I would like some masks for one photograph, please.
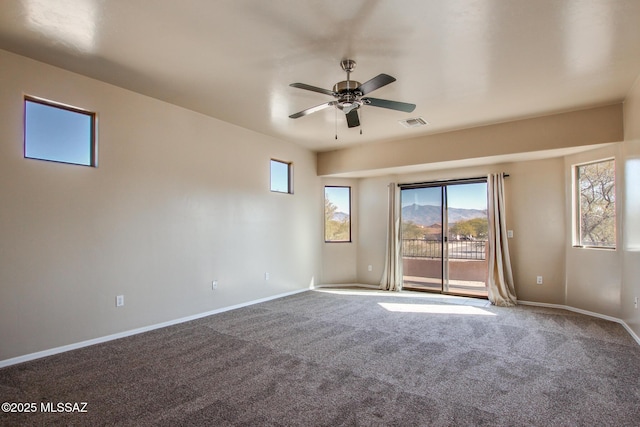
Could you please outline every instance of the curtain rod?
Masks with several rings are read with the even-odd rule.
[[[485,175],[481,177],[463,178],[458,179],[440,180],[424,182],[412,183],[406,183],[404,184],[400,183],[396,185],[399,187],[408,187],[429,186],[433,186],[445,184],[463,183],[482,182],[486,182],[487,178]],[[503,177],[509,177],[509,174],[503,173]]]

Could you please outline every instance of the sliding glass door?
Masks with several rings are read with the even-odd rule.
[[[405,288],[463,295],[486,297],[487,262],[486,251],[487,233],[488,229],[487,212],[486,181],[460,182],[422,184],[401,188],[402,252]]]

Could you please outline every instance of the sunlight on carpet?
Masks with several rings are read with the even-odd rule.
[[[487,307],[491,305],[489,301],[484,299],[426,292],[420,292],[403,290],[399,292],[365,288],[336,288],[314,288],[315,292],[327,293],[339,295],[374,297],[399,298],[405,298],[418,299],[427,301],[431,301],[437,304],[448,304],[463,305],[481,307]]]
[[[461,305],[447,305],[425,304],[413,304],[391,303],[377,303],[386,310],[393,312],[414,313],[447,314],[483,315],[496,316],[496,314],[473,306]]]

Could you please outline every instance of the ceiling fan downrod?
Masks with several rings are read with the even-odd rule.
[[[347,73],[347,81],[351,80],[350,79],[350,73],[355,69],[356,65],[357,65],[355,61],[350,59],[345,59],[341,61],[341,66],[343,70]]]
[[[333,88],[333,92],[336,93],[339,99],[336,106],[341,110],[347,114],[353,110],[357,109],[363,105],[363,103],[360,99],[362,93],[356,90],[360,87],[361,83],[357,81],[350,81],[350,74],[356,66],[355,60],[345,59],[341,61],[341,67],[347,74],[347,80],[336,83]]]

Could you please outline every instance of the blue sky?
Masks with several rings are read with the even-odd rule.
[[[337,212],[342,212],[348,214],[350,213],[349,192],[350,194],[349,187],[325,187],[325,194],[333,204],[337,206]]]
[[[448,207],[453,208],[476,209],[483,210],[487,208],[487,196],[486,183],[475,183],[471,184],[465,184],[447,185]],[[440,187],[427,187],[429,188],[410,189],[402,190],[402,207],[414,204],[423,205],[432,205],[439,206],[441,203],[441,191]]]
[[[448,203],[450,207],[454,208],[475,209],[483,210],[487,209],[487,204],[486,183],[476,183],[472,184],[465,184],[451,185],[447,186]],[[441,202],[441,192],[440,187],[432,187],[428,188],[402,190],[402,206],[414,204],[439,206]],[[349,191],[344,187],[325,187],[325,194],[333,204],[337,206],[337,212],[349,213]]]
[[[271,191],[285,192],[286,193],[290,191],[289,186],[289,164],[274,160],[271,160]]]
[[[91,165],[91,115],[80,113],[27,100],[25,106],[26,110],[25,131],[25,157],[86,165]]]

